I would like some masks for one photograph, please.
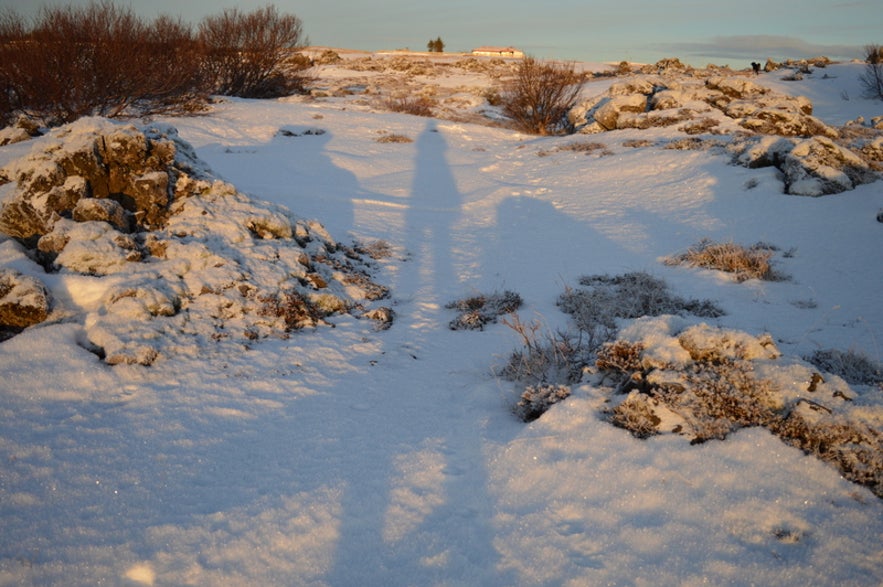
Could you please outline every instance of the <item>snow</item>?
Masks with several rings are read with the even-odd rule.
[[[103,327],[81,319],[129,285],[118,273],[104,277],[60,273],[47,275],[10,241],[0,243],[2,265],[40,278],[67,313],[0,344],[0,585],[743,585],[875,585],[883,583],[883,500],[841,477],[836,469],[755,427],[695,447],[673,433],[640,440],[603,420],[608,394],[588,384],[575,385],[571,396],[528,425],[511,415],[521,390],[494,375],[521,341],[502,322],[478,331],[451,331],[449,302],[471,294],[512,290],[526,301],[519,314],[551,331],[568,324],[554,300],[583,275],[645,271],[664,279],[676,295],[715,300],[728,314],[716,319],[661,317],[624,324],[623,336],[646,342],[660,361],[684,359],[670,336],[690,326],[707,338],[731,328],[758,338],[768,332],[786,361],[776,377],[795,378],[800,357],[820,348],[855,350],[882,362],[883,227],[875,218],[883,203],[879,181],[819,199],[785,195],[775,169],[736,167],[720,152],[662,149],[655,142],[684,136],[673,127],[593,134],[612,154],[557,150],[575,137],[538,138],[491,126],[378,112],[352,98],[221,101],[208,115],[165,120],[229,186],[231,213],[242,215],[234,190],[268,200],[260,219],[270,231],[292,230],[280,208],[317,221],[339,242],[387,241],[394,253],[378,262],[376,280],[391,287],[395,322],[387,331],[347,315],[327,318],[333,325],[239,346],[180,335],[174,353],[149,366],[105,363],[84,347]],[[828,124],[883,115],[883,103],[861,99],[853,86],[858,67],[845,63],[790,83],[764,73],[754,83],[813,99],[815,115]],[[741,282],[716,271],[667,266],[661,260],[704,239],[777,245],[776,266],[790,280]],[[161,311],[169,292],[151,288],[147,270],[140,290],[99,321],[132,321],[141,338],[151,334],[137,316]],[[214,216],[199,256],[193,248],[169,255],[194,268],[228,252],[239,237],[230,218]],[[880,388],[865,386],[861,408],[879,425]],[[213,213],[208,198],[174,221],[182,224]],[[0,165],[16,160],[31,149],[18,143],[0,148]],[[377,137],[395,132],[412,143],[379,143]],[[611,83],[603,80],[583,92],[601,94]],[[627,147],[635,139],[650,139],[650,147]],[[457,85],[484,80],[463,75]]]

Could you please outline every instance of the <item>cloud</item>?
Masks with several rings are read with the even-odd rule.
[[[740,35],[738,36],[723,36],[715,37],[707,41],[695,42],[672,43],[659,47],[670,53],[716,58],[733,59],[761,59],[769,57],[775,59],[796,59],[814,57],[823,55],[835,59],[849,59],[861,57],[862,47],[855,45],[818,44],[810,43],[795,37],[767,35]]]

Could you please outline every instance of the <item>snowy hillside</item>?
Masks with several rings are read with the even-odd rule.
[[[3,202],[18,202],[43,228],[0,240],[0,277],[16,280],[16,291],[0,280],[1,302],[21,301],[43,288],[45,319],[0,343],[0,585],[723,585],[878,585],[883,583],[883,501],[880,496],[883,395],[879,374],[851,382],[805,360],[820,350],[867,357],[872,371],[883,362],[883,223],[883,182],[877,180],[883,147],[871,121],[883,115],[883,102],[863,99],[857,81],[861,64],[830,65],[796,81],[782,81],[783,71],[731,77],[757,86],[721,108],[711,106],[705,77],[596,77],[583,87],[582,134],[560,137],[530,137],[505,128],[485,98],[498,74],[470,63],[384,69],[358,55],[318,68],[321,90],[314,96],[265,101],[222,99],[201,116],[121,123],[90,119],[41,137],[0,147]],[[595,364],[582,365],[561,401],[527,424],[513,413],[526,385],[503,377],[524,340],[512,325],[534,328],[538,341],[577,331],[573,317],[558,306],[562,295],[627,274],[644,274],[665,282],[672,297],[705,301],[719,311],[616,318],[617,339],[642,346],[636,373],[685,386],[703,363],[691,349],[716,340],[714,364],[735,360],[771,386],[774,408],[864,431],[831,453],[786,441],[780,425],[739,426],[703,437],[693,417],[651,401],[647,439],[616,424],[615,407],[641,394]],[[39,186],[73,137],[105,144],[114,133],[171,146],[161,168],[140,171],[180,179],[167,216],[124,230],[107,205],[86,222],[48,213],[51,198],[78,188],[65,177],[48,192]],[[726,272],[670,262],[702,241],[762,246],[778,279],[741,279]],[[767,138],[749,128],[765,108],[833,132],[850,122],[853,141],[835,169],[814,145],[797,136]],[[455,301],[513,291],[524,302],[515,312],[474,330],[452,330]],[[434,99],[436,118],[384,111],[386,96],[419,92]],[[639,115],[622,108],[649,82],[659,99],[660,78],[674,107]],[[311,312],[292,319],[281,306],[300,299]],[[795,184],[810,193],[840,192],[814,198],[784,193]]]

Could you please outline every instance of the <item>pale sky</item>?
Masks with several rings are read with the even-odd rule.
[[[441,36],[447,51],[467,51],[479,45],[511,45],[539,58],[587,61],[622,61],[654,62],[669,56],[697,66],[713,63],[745,68],[750,62],[825,55],[834,59],[860,58],[865,44],[883,44],[883,2],[879,0],[492,0],[216,0],[118,0],[117,5],[128,6],[149,19],[161,13],[179,16],[196,25],[205,15],[220,13],[226,6],[247,10],[274,4],[279,11],[299,15],[311,44],[365,50],[403,49],[425,50],[427,41]],[[87,4],[89,0],[0,0],[0,9],[9,8],[29,17],[42,5]]]

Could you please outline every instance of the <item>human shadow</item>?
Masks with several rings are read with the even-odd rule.
[[[261,144],[221,145],[207,145],[200,150],[212,166],[223,170],[224,179],[234,184],[239,190],[285,206],[298,217],[319,220],[334,238],[342,241],[355,230],[354,201],[360,198],[379,198],[366,191],[352,172],[335,163],[331,144],[335,134],[320,127],[298,124],[282,124],[270,140]]]
[[[408,204],[405,213],[405,243],[408,260],[401,273],[397,285],[405,291],[409,290],[422,301],[438,301],[439,292],[456,279],[452,230],[461,213],[462,196],[459,192],[452,172],[446,160],[447,143],[442,133],[438,131],[434,122],[428,122],[416,141],[415,168]]]
[[[372,444],[371,434],[394,430],[398,443],[381,454],[366,447],[366,452],[384,458],[359,475],[348,478],[341,502],[340,528],[333,566],[327,577],[331,585],[510,584],[496,564],[500,558],[493,544],[493,510],[484,451],[483,413],[470,413],[467,407],[456,399],[458,394],[490,391],[456,389],[467,384],[450,379],[449,366],[437,357],[450,356],[457,334],[447,329],[443,297],[458,278],[455,227],[461,213],[462,196],[446,156],[448,143],[433,122],[428,122],[415,142],[414,172],[404,218],[404,240],[408,256],[396,276],[394,287],[399,318],[384,343],[382,366],[367,384],[367,395],[375,399],[351,433],[364,434],[366,443]]]
[[[642,263],[639,256],[626,250],[619,244],[600,233],[587,222],[575,219],[546,200],[531,196],[513,195],[502,200],[498,205],[494,230],[488,234],[483,264],[486,282],[505,280],[505,286],[518,292],[526,301],[541,304],[543,300],[554,302],[565,285],[572,283],[580,276],[590,274],[633,270]]]

